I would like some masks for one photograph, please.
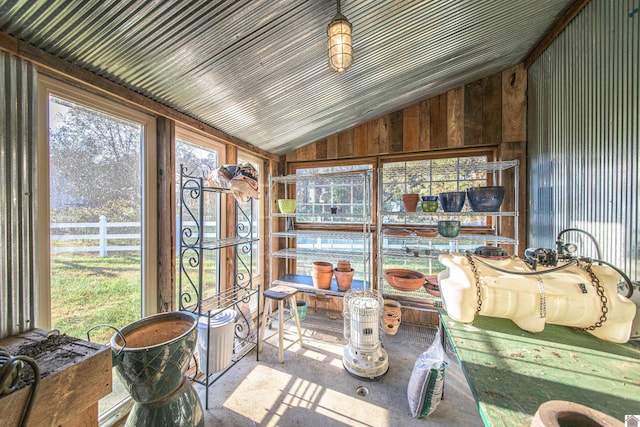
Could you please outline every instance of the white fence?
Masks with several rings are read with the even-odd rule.
[[[109,251],[140,251],[141,247],[140,244],[132,245],[108,245],[109,239],[133,240],[140,241],[141,237],[140,231],[133,233],[110,233],[110,230],[128,227],[136,227],[139,231],[141,222],[108,222],[106,216],[102,215],[97,223],[60,223],[50,224],[51,232],[50,241],[75,241],[79,240],[88,241],[98,241],[98,245],[82,246],[58,246],[52,245],[51,252],[99,252],[99,257],[106,257]],[[55,234],[55,229],[86,229],[91,228],[96,230],[98,234]]]
[[[99,257],[106,257],[108,252],[123,251],[140,251],[141,247],[139,243],[134,245],[109,245],[109,240],[117,239],[122,240],[132,240],[140,242],[141,236],[140,228],[141,222],[108,222],[106,216],[100,215],[99,222],[91,223],[56,223],[50,224],[51,232],[50,241],[76,241],[81,240],[90,243],[94,240],[97,244],[85,246],[61,246],[51,245],[51,252],[63,253],[64,252],[99,252]],[[89,229],[93,228],[98,233],[90,234],[55,234],[55,230],[60,230]],[[114,229],[130,228],[135,227],[139,231],[132,233],[121,233],[113,232]],[[215,229],[216,223],[206,221],[205,226],[209,229]],[[204,238],[215,238],[216,233],[204,233]],[[184,226],[195,226],[195,222],[183,223]],[[176,229],[176,238],[179,239],[180,234],[180,230]]]

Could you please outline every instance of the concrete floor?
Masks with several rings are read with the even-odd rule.
[[[483,424],[466,381],[454,355],[449,354],[450,362],[446,369],[444,397],[433,414],[423,419],[415,419],[410,415],[406,392],[408,382],[415,361],[420,354],[426,350],[432,337],[403,325],[397,336],[385,336],[384,346],[389,355],[390,367],[388,374],[379,381],[369,382],[357,379],[347,374],[342,365],[343,340],[342,336],[343,320],[332,320],[325,317],[308,315],[302,323],[305,347],[294,345],[285,353],[285,364],[279,364],[277,347],[266,344],[257,362],[254,349],[209,387],[209,410],[205,410],[205,426],[392,426],[482,426]],[[286,323],[288,343],[295,339],[295,325],[291,321]],[[359,396],[355,390],[362,385],[369,390],[368,396]],[[204,387],[196,384],[196,389],[204,403]],[[268,341],[277,344],[277,335]]]

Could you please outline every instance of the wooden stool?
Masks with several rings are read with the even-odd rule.
[[[271,338],[275,333],[265,338],[265,331],[268,323],[268,319],[275,318],[276,314],[272,314],[272,304],[270,300],[267,304],[267,299],[277,300],[278,304],[278,327],[279,341],[278,345],[279,351],[279,362],[284,364],[284,323],[292,318],[295,319],[298,335],[298,339],[291,344],[287,348],[299,341],[301,347],[303,346],[302,335],[295,297],[298,291],[296,288],[282,285],[278,285],[263,292],[264,300],[264,309],[260,332],[260,337],[258,347],[258,352],[262,352],[262,347],[265,340]],[[289,315],[285,318],[284,311],[284,302],[288,300],[290,307]]]

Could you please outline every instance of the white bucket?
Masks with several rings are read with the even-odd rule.
[[[207,353],[207,320],[209,320],[209,373],[219,372],[227,367],[232,361],[234,342],[234,326],[237,313],[234,309],[229,308],[216,313],[212,313],[211,317],[201,316],[198,322],[198,351],[200,363],[200,369],[205,373],[207,368],[206,360],[203,356]]]

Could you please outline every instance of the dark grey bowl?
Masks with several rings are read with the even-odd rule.
[[[474,212],[495,212],[499,211],[505,195],[505,186],[489,186],[487,187],[476,187],[467,189],[467,194],[469,202],[469,205]]]
[[[440,205],[441,205],[443,211],[448,212],[460,212],[463,208],[466,196],[466,192],[443,192],[439,194]]]
[[[439,220],[438,223],[438,231],[441,236],[446,237],[453,238],[458,236],[460,232],[461,224],[460,226],[460,221],[456,220]]]

